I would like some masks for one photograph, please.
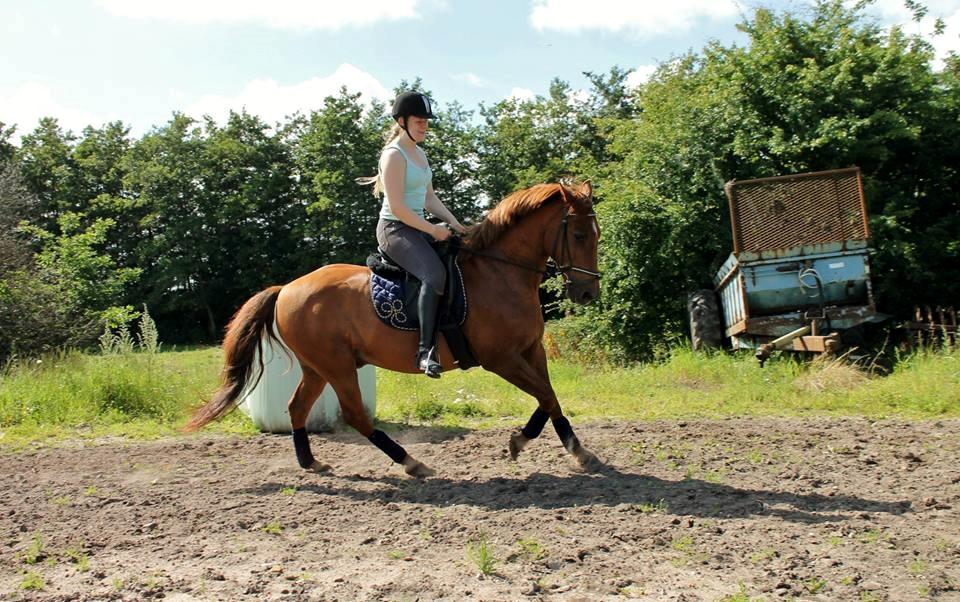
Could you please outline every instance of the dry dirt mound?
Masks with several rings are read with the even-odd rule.
[[[314,600],[601,600],[619,598],[659,600],[716,600],[743,592],[753,599],[872,600],[960,600],[960,421],[907,423],[825,419],[574,423],[583,443],[610,464],[602,475],[577,474],[550,429],[513,464],[507,457],[508,429],[458,432],[401,427],[393,433],[413,454],[437,470],[439,476],[420,482],[407,478],[378,451],[354,433],[311,436],[317,458],[335,465],[334,474],[316,475],[298,469],[289,437],[266,435],[245,439],[214,437],[0,453],[0,591],[10,598],[64,600],[165,598],[171,600],[309,599]]]

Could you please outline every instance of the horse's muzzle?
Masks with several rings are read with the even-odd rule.
[[[600,295],[599,280],[589,280],[584,282],[569,282],[567,288],[566,293],[569,300],[581,305],[586,305],[598,299]]]

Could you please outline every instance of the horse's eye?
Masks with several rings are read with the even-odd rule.
[[[576,232],[575,234],[574,232],[574,239],[579,242],[585,241],[587,237],[585,233],[580,232]]]

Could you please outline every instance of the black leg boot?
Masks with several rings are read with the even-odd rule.
[[[417,306],[420,328],[420,332],[417,356],[417,367],[431,378],[439,378],[443,367],[437,362],[436,339],[437,314],[439,305],[439,295],[429,286],[423,284],[420,289]]]

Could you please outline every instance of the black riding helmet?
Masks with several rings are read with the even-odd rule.
[[[421,93],[413,91],[406,91],[397,96],[393,104],[392,115],[394,119],[402,119],[401,126],[408,136],[412,139],[407,128],[407,117],[411,116],[429,119],[436,118],[432,112],[432,104],[429,98],[425,95]]]

